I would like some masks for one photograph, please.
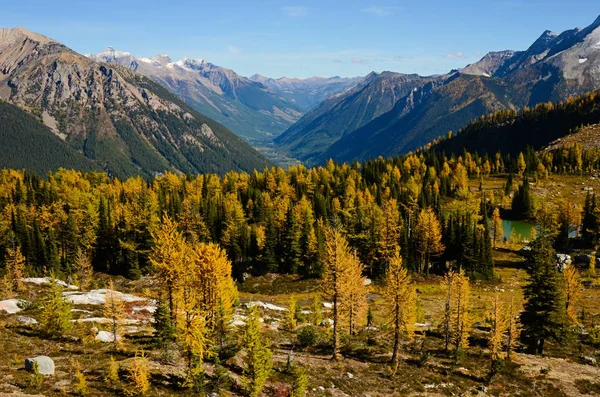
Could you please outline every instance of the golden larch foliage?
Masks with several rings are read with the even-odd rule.
[[[512,293],[511,297],[506,306],[507,320],[508,322],[506,331],[507,343],[506,342],[507,359],[511,361],[512,354],[516,348],[518,344],[521,331],[520,320],[520,311],[522,306],[521,302],[516,299]]]
[[[340,227],[327,227],[325,230],[325,250],[324,273],[322,283],[324,299],[332,302],[333,306],[332,318],[333,322],[332,338],[333,352],[333,359],[338,360],[340,357],[340,335],[341,323],[343,315],[344,298],[348,296],[348,284],[349,267],[352,266],[353,258],[348,245],[347,241],[343,235]]]
[[[105,295],[105,301],[103,315],[110,320],[110,331],[113,336],[113,341],[115,348],[119,345],[121,336],[120,333],[122,323],[125,318],[125,305],[119,293],[114,288],[114,284],[111,278],[109,282],[107,291]]]
[[[576,324],[578,322],[577,315],[577,306],[581,298],[581,294],[582,286],[579,277],[579,273],[574,266],[567,266],[564,271],[563,274],[564,279],[563,288],[566,300],[565,305],[566,305],[565,310],[567,317],[571,322]]]
[[[502,350],[503,336],[507,329],[509,324],[508,313],[507,315],[505,304],[504,306],[498,293],[496,293],[493,298],[490,311],[487,314],[491,327],[488,339],[488,345],[492,362],[493,362],[501,358]]]
[[[416,290],[406,269],[403,265],[399,251],[396,251],[395,256],[390,260],[385,279],[385,286],[383,292],[384,300],[387,311],[387,315],[389,322],[392,326],[394,335],[394,343],[392,359],[393,373],[397,371],[399,361],[400,339],[402,335],[409,340],[414,339],[414,330],[416,319]]]
[[[358,321],[364,317],[363,315],[366,308],[368,289],[366,285],[366,277],[363,277],[364,267],[360,260],[355,252],[350,254],[348,266],[344,275],[345,281],[345,285],[341,293],[341,302],[345,312],[344,316],[347,321],[349,334],[353,335],[355,331]]]
[[[24,290],[24,284],[22,280],[25,272],[25,258],[22,253],[20,247],[16,247],[15,249],[7,248],[5,258],[5,270],[6,272],[3,281],[5,291],[7,296],[12,297],[17,292]]]

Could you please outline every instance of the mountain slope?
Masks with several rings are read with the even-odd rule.
[[[340,161],[364,160],[382,155],[402,154],[415,149],[452,130],[457,130],[468,123],[470,119],[501,109],[515,109],[550,101],[559,101],[600,87],[600,17],[593,24],[584,29],[573,29],[557,34],[546,30],[526,51],[506,51],[489,53],[478,62],[452,74],[416,81],[414,87],[415,91],[400,98],[392,98],[387,92],[374,90],[368,100],[378,102],[385,96],[387,101],[395,101],[387,111],[352,129],[338,128],[344,124],[337,119],[352,120],[353,115],[340,112],[339,105],[349,98],[345,95],[332,102],[317,117],[324,122],[302,123],[306,119],[310,119],[312,111],[277,139],[282,149],[298,155],[300,159],[310,162],[323,162],[330,158]],[[321,139],[318,132],[336,130],[337,134],[329,134],[329,140]],[[286,139],[292,135],[296,145],[304,145],[308,150],[300,151]]]
[[[417,75],[407,75],[389,72],[379,74],[373,73],[366,77],[363,82],[343,93],[326,100],[305,115],[295,124],[274,140],[279,148],[297,158],[309,163],[317,161],[322,153],[332,144],[345,135],[363,126],[374,119],[393,109],[397,101],[407,95],[416,88],[423,85],[432,80],[431,78],[424,78]]]
[[[119,64],[148,77],[171,90],[183,99],[197,111],[210,117],[226,126],[237,134],[250,142],[260,142],[269,141],[295,122],[301,115],[302,109],[269,90],[263,85],[237,74],[232,70],[220,67],[205,61],[187,58],[174,62],[167,55],[159,55],[152,58],[135,58],[130,53],[117,51],[111,47],[98,54],[86,55],[91,59],[98,62]]]
[[[506,154],[516,155],[520,152],[525,152],[529,146],[537,151],[550,145],[555,148],[565,144],[579,143],[586,147],[598,147],[600,143],[600,136],[597,135],[599,129],[585,127],[580,130],[580,126],[597,125],[600,121],[600,95],[597,91],[582,96],[571,97],[565,101],[553,104],[540,104],[534,108],[523,111],[497,112],[477,119],[471,122],[452,138],[443,140],[433,146],[436,151],[451,154],[460,154],[465,150],[482,155],[488,154],[492,156],[499,152]]]
[[[298,106],[304,112],[308,111],[326,99],[332,96],[343,92],[351,88],[363,80],[363,77],[347,78],[343,78],[338,76],[329,78],[319,77],[313,77],[305,79],[291,78],[284,77],[277,79],[273,79],[256,74],[250,77],[250,80],[261,83],[273,92]]]
[[[265,167],[269,163],[253,149],[220,124],[199,114],[164,88],[139,74],[120,66],[99,64],[46,37],[19,28],[11,29],[0,29],[0,97],[35,115],[57,136],[67,144],[98,164],[120,176],[140,174],[150,175],[168,170],[179,172],[214,172],[223,173],[229,170],[248,170]]]
[[[330,158],[340,161],[350,161],[354,159],[374,158],[380,156],[391,156],[411,151],[440,136],[444,136],[451,130],[457,130],[473,119],[496,110],[505,108],[514,109],[514,104],[505,99],[511,96],[510,87],[496,80],[483,77],[456,74],[446,80],[429,83],[412,92],[406,97],[400,100],[392,110],[338,140],[318,160],[323,162]]]
[[[16,106],[0,100],[0,168],[27,169],[42,175],[49,171],[55,171],[62,167],[72,169],[76,169],[84,171],[100,171],[101,167],[74,149],[67,145],[48,128],[33,116]]]

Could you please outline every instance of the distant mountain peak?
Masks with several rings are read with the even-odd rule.
[[[173,63],[172,59],[167,55],[165,54],[159,54],[149,59],[154,61],[163,66],[165,66],[168,64]]]
[[[559,35],[559,34],[549,30],[547,30],[542,33],[542,35],[529,47],[528,52],[539,53],[549,48],[550,43],[552,43]]]
[[[132,54],[128,52],[124,52],[116,50],[114,47],[110,46],[103,51],[97,54],[96,55],[105,59],[109,59],[113,60],[120,59],[126,57],[132,57]]]

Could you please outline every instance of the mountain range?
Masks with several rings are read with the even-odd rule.
[[[0,150],[0,167],[19,167],[27,165],[14,156],[16,152],[36,149],[35,160],[38,164],[29,164],[29,168],[45,171],[57,168],[56,153],[71,160],[65,166],[75,163],[85,164],[85,168],[104,169],[117,176],[140,175],[153,175],[167,170],[183,173],[222,173],[232,170],[247,170],[260,169],[271,164],[254,149],[225,127],[196,111],[179,98],[155,82],[132,70],[118,65],[98,63],[47,37],[20,28],[0,29],[0,98],[3,102],[0,135],[3,141]]]
[[[148,77],[172,91],[199,112],[221,123],[249,142],[258,146],[270,141],[293,124],[307,111],[328,96],[336,94],[357,83],[360,79],[333,78],[287,79],[270,79],[257,75],[247,78],[236,73],[232,70],[218,66],[204,60],[184,58],[175,62],[168,55],[158,55],[151,58],[136,58],[131,53],[118,51],[111,47],[99,53],[86,55],[91,59],[98,62],[119,64]]]
[[[476,63],[444,75],[427,77],[388,72],[370,75],[355,87],[335,97],[326,100],[305,115],[294,125],[274,140],[280,150],[309,164],[322,163],[330,158],[339,161],[362,160],[379,156],[390,156],[411,151],[451,131],[457,131],[471,120],[485,114],[503,109],[520,109],[543,102],[564,100],[569,96],[586,92],[600,87],[600,17],[594,23],[583,29],[576,28],[559,34],[546,31],[526,51],[505,51],[489,53]]]

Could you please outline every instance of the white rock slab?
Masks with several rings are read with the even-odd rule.
[[[81,292],[64,292],[63,294],[68,301],[76,305],[101,305],[105,304],[106,300],[106,294],[112,290],[106,289],[97,289],[85,293]],[[147,301],[147,299],[133,295],[119,292],[120,291],[114,291],[115,294],[120,297],[121,300],[125,302],[142,302]]]
[[[17,304],[23,300],[15,299],[9,299],[7,300],[0,301],[0,311],[4,311],[10,314],[14,314],[20,312],[22,309]]]
[[[40,278],[23,278],[20,280],[26,283],[31,283],[39,285],[50,284],[53,280],[49,277],[44,277]],[[68,284],[65,282],[61,280],[55,280],[57,284],[68,289],[73,290],[77,290],[80,288],[77,286]]]

